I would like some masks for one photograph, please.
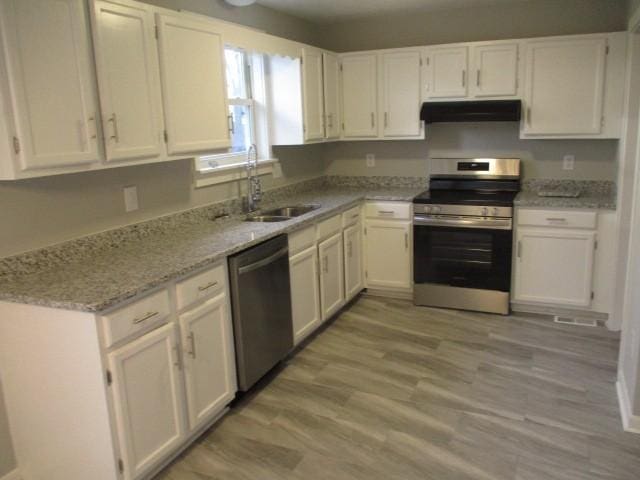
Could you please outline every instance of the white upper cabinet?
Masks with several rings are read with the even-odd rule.
[[[343,138],[374,138],[378,136],[377,119],[377,54],[350,54],[342,57],[342,85],[343,107]]]
[[[421,124],[419,117],[421,102],[420,82],[421,60],[421,54],[419,50],[405,50],[397,52],[381,54],[381,83],[382,93],[381,97],[382,107],[383,126],[382,133],[383,137],[395,137],[416,136],[421,133]]]
[[[336,139],[340,137],[341,118],[340,117],[340,82],[339,61],[337,55],[323,52],[324,103],[325,125],[325,138],[330,139]]]
[[[471,96],[481,99],[483,97],[515,97],[518,93],[518,43],[501,43],[476,46],[472,48],[473,60],[470,83]]]
[[[323,56],[321,51],[304,48],[302,52],[303,103],[304,119],[304,137],[305,141],[318,140],[322,140],[325,134],[324,129],[324,106],[323,83]]]
[[[182,15],[174,14],[157,14],[157,24],[159,28],[159,52],[165,120],[168,137],[168,146],[169,154],[203,152],[230,147],[230,126],[229,122],[223,52],[223,39],[218,30],[210,23],[198,21]]]
[[[587,37],[535,40],[526,43],[526,65],[525,116],[523,124],[523,135],[596,135],[601,132],[603,120],[604,88],[607,50],[607,39],[605,35]]]
[[[446,98],[448,99],[463,98],[467,96],[468,78],[468,47],[462,46],[460,47],[436,47],[428,49],[426,55],[426,65],[425,98]]]
[[[150,6],[140,3],[120,5],[106,1],[95,2],[95,27],[94,36],[100,98],[105,136],[106,155],[107,161],[158,157],[164,153],[163,126],[161,111],[162,103],[153,11]]]
[[[45,170],[57,167],[72,167],[99,161],[96,89],[91,60],[87,10],[84,0],[5,0],[0,3],[0,19],[2,56],[0,70],[6,73],[0,95],[5,96],[7,119],[3,129],[10,135],[12,157],[16,160],[15,167],[3,164],[3,178],[21,177],[20,171],[41,170],[40,174],[48,174]]]

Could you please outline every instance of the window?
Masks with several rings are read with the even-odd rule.
[[[252,144],[257,144],[259,157],[263,158],[266,153],[260,150],[268,150],[257,137],[256,130],[256,117],[261,115],[257,110],[263,111],[263,102],[257,102],[253,94],[254,89],[261,90],[255,80],[262,81],[262,57],[258,55],[252,55],[241,49],[226,47],[225,52],[226,78],[229,109],[229,119],[231,134],[231,147],[227,152],[204,155],[196,159],[196,170],[205,173],[221,167],[227,167],[244,162],[249,148]]]

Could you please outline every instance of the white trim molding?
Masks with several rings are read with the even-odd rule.
[[[1,478],[0,479],[1,480],[22,480],[22,478],[19,473],[18,469],[16,469],[11,472],[10,472]]]
[[[640,434],[640,416],[632,414],[629,394],[624,377],[620,375],[616,384],[616,386],[624,431]]]

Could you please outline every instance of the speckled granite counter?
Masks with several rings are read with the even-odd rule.
[[[324,180],[304,183],[268,193],[262,208],[295,204],[319,204],[320,208],[302,216],[284,222],[270,223],[245,222],[238,210],[239,205],[237,201],[203,207],[80,239],[21,255],[0,260],[0,300],[87,312],[100,312],[170,281],[213,263],[227,256],[278,235],[291,232],[345,210],[364,200],[410,201],[425,188],[419,185],[397,187],[368,185],[364,187],[343,186],[339,187]],[[233,213],[230,217],[212,221],[214,217],[227,212]]]
[[[614,182],[604,181],[578,181],[556,180],[536,180],[523,181],[522,190],[517,196],[514,202],[515,206],[522,207],[559,208],[594,209],[616,210],[616,191]],[[574,198],[570,197],[551,197],[539,196],[538,192],[543,189],[550,188],[562,191],[563,187],[570,189],[576,189],[580,191],[580,195]]]

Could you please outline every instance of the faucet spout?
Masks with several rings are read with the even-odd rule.
[[[247,161],[246,165],[247,173],[247,209],[249,213],[257,210],[257,203],[261,200],[262,196],[261,183],[258,174],[258,162],[257,149],[255,144],[252,144],[247,151]]]

